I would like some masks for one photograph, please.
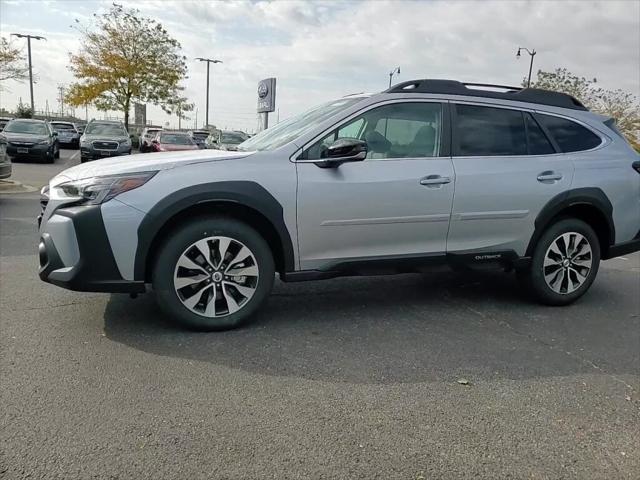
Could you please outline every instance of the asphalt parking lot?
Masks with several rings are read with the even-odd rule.
[[[638,478],[640,460],[640,254],[604,262],[592,290],[573,307],[555,308],[534,305],[521,294],[512,276],[497,272],[463,275],[451,272],[391,277],[365,277],[296,284],[276,283],[274,293],[254,323],[238,331],[204,334],[178,330],[157,310],[150,294],[132,300],[128,296],[69,292],[39,281],[37,274],[35,217],[39,210],[37,193],[0,194],[0,478],[200,479],[323,478],[329,479],[588,478],[603,479]],[[79,161],[75,150],[64,150],[55,165],[14,164],[14,179],[38,188],[58,171]]]

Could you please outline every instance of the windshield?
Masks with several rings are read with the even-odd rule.
[[[75,127],[71,124],[57,123],[51,123],[52,127],[57,131],[67,130],[68,131],[75,131]]]
[[[149,138],[155,136],[156,133],[162,130],[158,129],[148,129],[144,135],[144,136]]]
[[[164,144],[187,145],[192,145],[193,143],[189,136],[184,134],[173,134],[165,133],[160,136],[160,143]]]
[[[48,131],[44,123],[34,122],[15,121],[11,121],[4,127],[4,132],[11,133],[18,133],[40,135],[48,135]]]
[[[193,132],[192,136],[196,139],[205,139],[208,137],[209,133],[207,132]]]
[[[245,141],[247,137],[239,133],[231,132],[222,132],[221,137],[220,143],[227,144],[239,144]]]
[[[239,145],[239,149],[244,151],[261,150],[272,150],[280,147],[306,133],[320,123],[341,111],[363,100],[363,97],[351,97],[328,102],[284,121],[268,129],[263,131]]]
[[[115,124],[101,124],[97,123],[88,125],[85,130],[85,134],[90,135],[120,136],[126,136],[127,134],[123,127],[119,125]]]

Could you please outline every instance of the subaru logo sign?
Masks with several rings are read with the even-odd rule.
[[[269,92],[269,89],[266,83],[264,81],[259,83],[258,88],[258,94],[259,98],[265,98]]]
[[[259,81],[257,91],[258,95],[257,110],[258,113],[271,112],[275,111],[275,102],[276,82],[276,78],[269,78]]]

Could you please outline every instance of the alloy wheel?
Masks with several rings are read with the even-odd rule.
[[[257,262],[254,255],[248,247],[238,240],[223,236],[215,236],[199,240],[184,250],[177,262],[174,272],[174,286],[177,296],[185,307],[195,314],[207,317],[220,317],[232,314],[243,308],[253,296],[258,285],[259,271]]]
[[[588,278],[593,264],[593,257],[591,245],[585,236],[576,232],[568,232],[562,234],[555,239],[546,251],[543,264],[543,273],[546,284],[556,293],[565,295],[572,293],[582,286]]]

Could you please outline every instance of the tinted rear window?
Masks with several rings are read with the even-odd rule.
[[[457,128],[457,156],[490,156],[527,155],[526,135],[522,111],[458,104],[456,108]]]
[[[549,115],[540,114],[536,114],[536,119],[548,130],[559,146],[561,151],[566,153],[580,151],[589,150],[598,146],[601,142],[601,138],[586,128],[572,121],[562,118]]]
[[[529,147],[529,155],[542,155],[556,153],[551,143],[533,117],[529,113],[525,113],[525,122],[526,122]]]

